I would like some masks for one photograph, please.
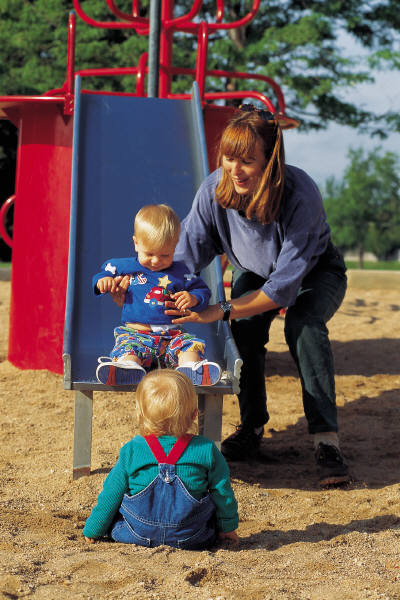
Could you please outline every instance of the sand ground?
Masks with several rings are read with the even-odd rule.
[[[165,547],[149,549],[106,542],[86,545],[81,530],[105,478],[118,455],[120,446],[136,433],[133,394],[95,393],[92,466],[92,476],[72,481],[73,392],[63,390],[61,376],[44,371],[20,371],[6,360],[10,283],[0,281],[0,372],[1,400],[0,477],[1,484],[0,599],[30,598],[47,600],[82,599],[144,599],[249,600],[310,599],[314,600],[373,599],[400,599],[400,292],[351,288],[339,312],[329,324],[337,372],[337,397],[343,449],[351,466],[355,482],[345,489],[318,490],[311,441],[306,431],[298,378],[283,338],[283,319],[274,321],[266,366],[271,418],[265,434],[262,460],[231,464],[231,473],[240,513],[240,546],[237,551],[224,547],[202,552],[179,551]],[[235,397],[227,396],[224,402],[223,436],[231,432],[239,417]]]

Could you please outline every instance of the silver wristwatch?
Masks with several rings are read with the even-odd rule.
[[[230,303],[226,301],[220,301],[219,304],[224,313],[222,320],[225,321],[229,320],[232,307],[231,303]]]

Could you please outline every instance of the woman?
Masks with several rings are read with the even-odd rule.
[[[222,134],[218,159],[220,167],[206,178],[197,192],[191,211],[184,220],[175,258],[184,261],[192,272],[197,272],[209,264],[215,256],[225,253],[233,267],[231,302],[212,305],[200,313],[166,310],[167,314],[176,315],[175,323],[197,322],[202,323],[230,318],[233,335],[243,361],[239,399],[241,425],[222,444],[222,453],[230,460],[246,459],[257,454],[269,416],[266,405],[265,376],[265,345],[268,341],[270,324],[281,307],[287,307],[285,322],[285,337],[300,374],[304,409],[310,433],[314,436],[315,452],[321,486],[343,484],[350,480],[348,468],[339,447],[333,361],[326,323],[334,314],[344,298],[347,282],[343,259],[332,244],[320,194],[314,182],[303,170],[285,164],[282,130],[271,113],[245,104],[230,121]]]

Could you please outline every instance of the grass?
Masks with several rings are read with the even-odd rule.
[[[380,261],[376,262],[364,261],[364,270],[400,270],[400,261]],[[359,269],[358,263],[355,261],[349,261],[345,260],[347,269]],[[11,268],[11,262],[0,262],[0,268]],[[227,267],[231,270],[231,264]]]
[[[379,261],[375,262],[369,261],[364,261],[364,265],[363,270],[400,270],[400,261]],[[347,269],[359,269],[358,262],[356,261],[352,261],[346,260],[345,262]],[[227,268],[228,270],[232,270],[232,266],[229,264]]]
[[[363,270],[400,270],[400,261],[379,261],[375,262],[365,261],[364,262]],[[359,269],[358,261],[351,261],[345,260],[347,269]]]

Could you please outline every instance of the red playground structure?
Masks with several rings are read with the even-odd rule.
[[[139,0],[133,0],[131,14],[120,11],[114,0],[104,0],[110,11],[110,20],[103,22],[96,21],[85,13],[79,0],[73,0],[73,9],[69,16],[66,79],[61,88],[51,90],[40,96],[0,96],[0,118],[8,120],[15,124],[19,131],[15,194],[3,204],[1,211],[0,232],[5,242],[13,247],[9,347],[8,360],[21,369],[46,369],[60,374],[64,371],[62,356],[68,261],[72,157],[75,87],[76,75],[84,81],[86,77],[101,76],[132,75],[133,93],[96,92],[82,89],[82,93],[141,98],[152,97],[169,100],[190,100],[191,94],[174,94],[171,90],[172,78],[180,75],[191,76],[197,83],[202,109],[209,164],[211,169],[215,166],[214,146],[218,135],[234,107],[218,105],[223,101],[250,98],[262,103],[274,113],[284,129],[296,127],[299,122],[287,116],[283,92],[274,80],[263,75],[212,69],[207,69],[207,54],[209,39],[213,32],[243,27],[256,17],[261,0],[253,0],[251,11],[236,22],[224,23],[224,0],[216,0],[215,22],[196,21],[196,16],[201,12],[203,0],[194,0],[191,10],[185,15],[174,17],[174,0],[151,1],[149,18],[140,17]],[[75,25],[77,16],[90,27],[133,30],[137,35],[149,36],[149,50],[140,57],[137,66],[122,68],[77,69],[75,65]],[[172,50],[175,33],[183,33],[197,37],[197,51],[196,64],[191,68],[174,67],[172,63]],[[211,77],[262,81],[274,100],[257,90],[214,92],[207,91],[207,80]],[[11,240],[5,228],[6,213],[14,203],[14,233]]]

